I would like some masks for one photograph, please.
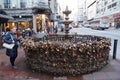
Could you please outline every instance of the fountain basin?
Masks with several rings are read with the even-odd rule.
[[[22,40],[21,43],[24,49],[26,57],[26,61],[27,65],[31,70],[39,72],[43,72],[55,75],[63,75],[61,76],[68,75],[80,75],[89,73],[100,70],[101,69],[106,65],[109,63],[110,39],[104,37],[85,35],[68,35],[69,39],[66,39],[64,35],[48,35],[43,42],[35,38],[27,38]]]

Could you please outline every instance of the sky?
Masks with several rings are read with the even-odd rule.
[[[79,0],[58,0],[58,1],[63,7],[64,9],[67,5],[69,8],[70,9],[72,9],[77,6],[77,1]]]
[[[58,3],[60,3],[62,11],[63,11],[67,8],[65,7],[68,6],[68,8],[71,12],[72,11],[70,15],[69,16],[72,21],[75,17],[75,15],[77,12],[78,0],[58,0]]]

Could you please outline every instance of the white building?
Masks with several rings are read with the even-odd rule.
[[[84,19],[83,14],[83,8],[78,8],[78,18],[77,16],[78,22],[81,22],[79,23],[83,22]]]
[[[87,20],[90,20],[95,18],[96,12],[96,1],[94,0],[88,0],[86,1],[87,13]]]
[[[58,7],[59,9],[58,5],[59,5],[57,1],[58,0],[51,0],[50,4],[52,5],[50,5],[52,13],[51,16],[51,20],[53,21],[53,25],[54,27],[57,23],[56,24],[58,13]]]
[[[96,26],[96,22],[95,24],[94,20],[96,16],[96,0],[85,0],[84,3],[85,6],[83,11],[84,15],[84,22],[85,26],[86,24],[92,27]]]
[[[89,25],[90,24],[91,26],[94,26],[94,24],[93,23],[91,23],[95,18],[96,17],[96,0],[82,0],[83,1],[79,0],[79,2],[78,3],[79,5],[78,5],[79,7],[78,7],[78,14],[79,14],[78,17],[81,21],[83,21],[83,23],[84,25]],[[80,4],[79,3],[80,3]]]
[[[85,4],[85,0],[81,1],[82,0],[78,0],[78,11],[77,16],[77,20],[79,23],[83,23],[84,19],[84,12]]]
[[[83,24],[86,24],[87,22],[87,0],[83,0],[83,15],[84,19]]]
[[[120,8],[119,10],[120,4],[120,0],[96,0],[98,6],[97,7],[97,13],[96,18],[107,16],[112,15],[118,13],[120,13]]]
[[[102,23],[102,25],[111,27],[114,26],[114,27],[118,25],[120,25],[120,8],[119,10],[120,6],[120,0],[96,0],[97,5],[96,9],[97,7],[97,11],[96,18],[100,20],[100,23],[102,21],[101,25]]]

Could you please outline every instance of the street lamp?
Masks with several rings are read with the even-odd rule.
[[[20,18],[22,18],[21,14],[19,17]]]

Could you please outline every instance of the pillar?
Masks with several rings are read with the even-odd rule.
[[[33,13],[33,29],[35,33],[37,33],[36,22],[36,17]]]

